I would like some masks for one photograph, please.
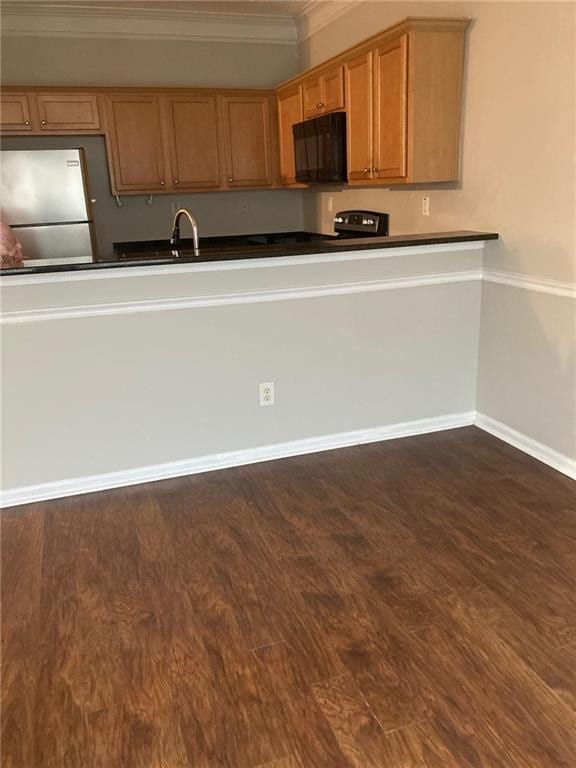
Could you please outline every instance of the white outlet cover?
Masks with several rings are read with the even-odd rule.
[[[259,383],[259,405],[262,407],[271,406],[275,404],[275,387],[274,382],[268,382],[264,383]]]

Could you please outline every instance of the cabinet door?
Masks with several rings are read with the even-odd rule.
[[[29,99],[28,94],[4,93],[0,98],[0,129],[3,131],[31,131],[32,129]]]
[[[36,95],[40,123],[41,131],[61,130],[72,131],[98,131],[100,127],[100,122],[97,96],[93,94],[63,94],[48,93]]]
[[[374,73],[375,85],[375,149],[374,156],[376,168],[376,178],[384,179],[405,177],[407,172],[407,155],[406,151],[407,139],[408,40],[406,34],[387,43],[375,51]]]
[[[346,65],[347,111],[347,142],[348,174],[349,180],[367,180],[372,178],[373,154],[373,86],[372,77],[373,71],[372,62],[373,52],[368,52],[350,61]]]
[[[323,107],[323,90],[322,77],[319,75],[306,79],[303,83],[303,108],[304,118],[315,117],[322,113]]]
[[[225,141],[226,171],[226,182],[228,187],[259,186],[271,186],[273,182],[270,125],[270,102],[267,96],[223,96],[222,101],[223,124]]]
[[[321,100],[323,104],[322,112],[326,112],[335,111],[344,109],[345,105],[344,76],[344,68],[341,64],[325,72],[323,76],[323,96]]]
[[[287,185],[296,183],[295,174],[295,163],[293,130],[293,125],[303,121],[302,87],[298,85],[291,89],[281,92],[278,96],[279,145],[280,163],[280,175],[282,184]]]
[[[166,186],[167,167],[164,149],[164,140],[159,98],[155,96],[140,95],[136,96],[120,95],[107,97],[109,128],[107,135],[107,141],[112,163],[115,192],[125,191],[144,192],[164,191]]]
[[[221,187],[222,179],[219,151],[219,132],[216,96],[208,96],[194,97],[167,97],[165,103],[167,110],[167,119],[173,187],[177,189],[206,188]]]

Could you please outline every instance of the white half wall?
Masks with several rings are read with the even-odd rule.
[[[307,264],[278,259],[273,266],[222,266],[222,271],[205,265],[185,265],[162,276],[154,268],[115,270],[115,274],[67,274],[48,282],[14,276],[4,280],[3,371],[3,486],[24,501],[27,490],[38,486],[132,470],[306,440],[328,448],[323,436],[374,430],[385,436],[389,426],[420,421],[422,430],[470,421],[475,406],[479,333],[481,242],[456,246],[403,249],[317,257]],[[259,408],[258,383],[267,381],[276,383],[276,406]]]

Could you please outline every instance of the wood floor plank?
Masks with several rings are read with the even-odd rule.
[[[275,760],[264,765],[257,766],[256,768],[304,768],[300,758],[297,754],[294,754]]]
[[[302,678],[298,657],[285,642],[254,651],[254,655],[263,669],[271,685],[276,686],[277,696],[277,704],[269,713],[269,717],[274,718],[281,733],[286,747],[286,752],[295,752],[299,755],[304,766],[315,766],[315,768],[353,768],[341,747],[329,723],[326,719],[310,688]]]
[[[532,768],[545,765],[569,768],[576,745],[576,730],[571,716],[556,696],[546,690],[546,686],[527,670],[517,663],[513,653],[502,647],[486,641],[478,631],[474,640],[455,629],[432,627],[416,632],[418,639],[425,644],[436,687],[434,696],[430,703],[431,712],[441,711],[453,720],[458,709],[467,710],[472,718],[479,743],[490,744],[491,750],[498,751],[496,747],[500,742],[500,753],[508,756],[508,764],[523,764]]]
[[[73,503],[69,500],[61,506],[47,505],[43,559],[41,604],[39,609],[40,625],[35,654],[41,662],[42,673],[39,678],[39,690],[48,698],[54,694],[59,699],[67,695],[82,714],[122,703],[129,680],[121,656],[121,645],[113,608],[113,595],[124,583],[121,569],[117,569],[117,553],[112,546],[106,558],[98,550],[98,532],[106,527],[104,515],[109,515],[108,510],[100,510],[94,498],[85,496]],[[116,511],[121,514],[121,507],[115,503]]]
[[[9,510],[2,516],[2,766],[18,768],[573,768],[576,742],[576,484],[473,427],[47,502]]]
[[[1,655],[4,663],[19,658],[24,658],[34,652],[39,629],[44,535],[44,514],[41,505],[34,505],[33,510],[18,516],[8,516],[3,523],[0,560],[1,566],[1,602],[3,610],[10,618],[9,622],[3,622],[1,637]]]
[[[36,729],[35,696],[38,672],[36,660],[24,657],[16,660],[5,661],[0,669],[2,702],[1,713],[1,763],[4,768],[19,768],[35,765],[36,742],[37,736]]]
[[[214,639],[205,643],[205,663],[199,680],[196,665],[188,666],[181,662],[180,681],[174,700],[178,709],[182,732],[189,735],[187,743],[190,755],[196,750],[195,759],[200,764],[200,757],[210,765],[231,768],[238,766],[254,766],[271,761],[290,753],[285,737],[284,714],[278,705],[277,687],[281,682],[269,679],[253,652],[222,646]]]
[[[380,768],[385,751],[386,738],[382,729],[351,677],[346,675],[312,685],[313,694],[329,724],[343,753],[354,768]]]
[[[498,596],[485,588],[480,587],[461,596],[449,593],[441,605],[437,601],[433,604],[436,612],[443,615],[443,624],[447,622],[447,613],[461,627],[471,634],[480,633],[492,643],[505,644],[516,654],[519,663],[525,665],[541,679],[555,694],[561,698],[566,706],[576,713],[576,666],[563,653],[551,653],[549,648],[541,636],[532,625],[522,620],[520,616]]]
[[[475,763],[464,762],[452,755],[428,721],[397,730],[386,735],[380,755],[379,767],[394,768],[468,768]]]

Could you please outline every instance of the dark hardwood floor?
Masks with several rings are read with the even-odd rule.
[[[574,768],[576,760],[576,483],[472,427],[5,510],[2,517],[3,685],[2,768]]]

